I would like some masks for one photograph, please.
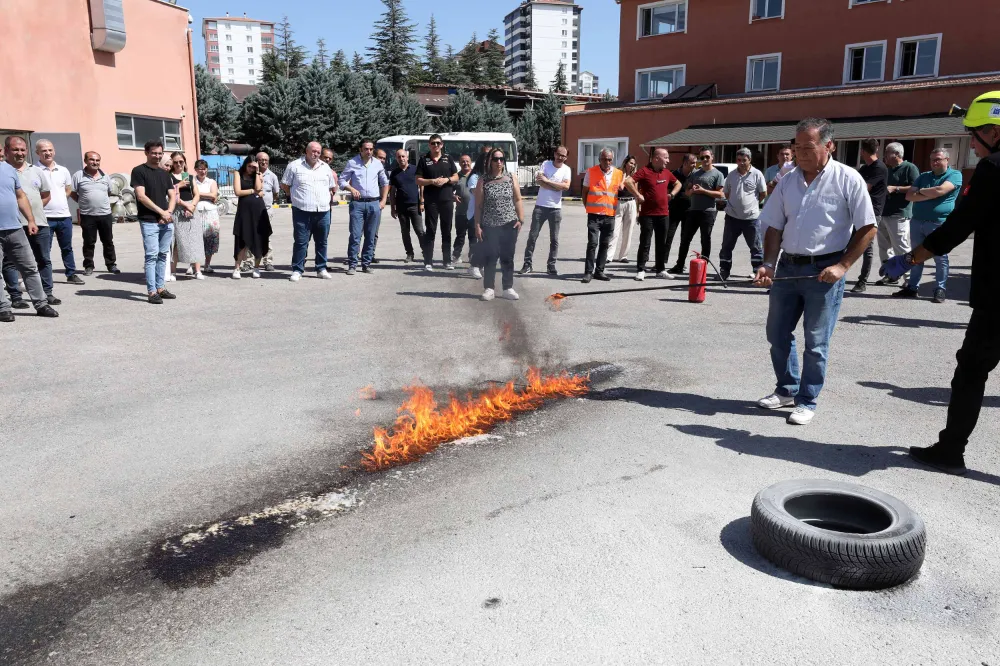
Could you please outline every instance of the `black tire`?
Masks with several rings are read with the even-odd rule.
[[[922,519],[899,500],[884,493],[855,484],[824,480],[797,480],[777,483],[759,492],[753,501],[750,520],[751,541],[759,553],[781,568],[810,579],[850,589],[881,589],[901,584],[915,575],[923,564],[926,542],[926,532]]]

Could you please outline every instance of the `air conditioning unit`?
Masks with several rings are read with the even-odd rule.
[[[116,53],[122,51],[126,44],[126,36],[123,5],[123,0],[89,0],[91,14],[92,36],[92,46],[94,50]]]

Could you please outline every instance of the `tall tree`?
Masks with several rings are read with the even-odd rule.
[[[434,15],[432,14],[429,21],[427,34],[424,43],[424,59],[422,63],[421,81],[431,83],[444,83],[445,63],[440,54],[440,40]]]
[[[302,129],[289,121],[299,116],[301,108],[297,83],[287,78],[280,78],[272,83],[265,83],[259,87],[258,91],[247,96],[243,102],[240,120],[243,130],[243,139],[255,149],[267,151],[276,160],[290,160],[299,156],[303,149],[298,136]]]
[[[276,40],[275,47],[280,67],[284,70],[282,74],[287,78],[293,78],[297,76],[305,65],[306,59],[306,50],[295,42],[292,28],[286,14],[276,26]]]
[[[602,97],[602,101],[606,102],[610,102],[617,101],[617,96],[613,95],[610,91],[610,89],[606,89],[606,91]]]
[[[538,126],[537,115],[533,106],[525,109],[515,129],[515,136],[517,140],[518,148],[521,158],[519,164],[535,165],[540,163],[538,141]]]
[[[430,120],[424,107],[414,95],[397,91],[393,105],[391,130],[387,131],[387,135],[420,134],[427,132],[430,126]]]
[[[402,4],[402,0],[381,0],[385,8],[385,13],[374,23],[373,36],[374,46],[367,48],[374,69],[387,77],[395,90],[406,90],[416,59],[412,49],[414,26],[408,19]]]
[[[448,132],[468,132],[483,131],[483,120],[480,105],[474,95],[464,90],[459,90],[456,95],[450,96],[448,105],[443,112],[440,118],[440,122],[444,130]]]
[[[495,85],[502,86],[506,84],[505,65],[505,52],[504,47],[500,40],[500,36],[496,28],[492,28],[489,32],[487,38],[488,41],[486,51],[483,57],[483,70],[485,83],[489,85]]]
[[[443,82],[448,84],[459,85],[469,82],[461,65],[460,56],[455,53],[452,46],[448,45],[445,52],[443,70]]]
[[[479,42],[476,33],[473,33],[472,37],[459,54],[458,58],[461,68],[468,83],[481,86],[484,82],[484,69],[483,57],[479,50]]]
[[[529,59],[527,72],[523,84],[525,89],[530,90],[539,90],[539,87],[537,83],[533,64]]]
[[[313,59],[313,63],[318,62],[320,67],[326,68],[329,61],[329,56],[326,47],[325,40],[321,37],[317,39],[317,48],[316,53]]]
[[[544,156],[550,156],[553,152],[562,142],[562,128],[563,110],[562,103],[551,91],[535,109],[537,122],[537,143],[539,155]]]
[[[238,120],[239,108],[231,91],[198,63],[195,67],[195,78],[198,113],[199,138],[202,153],[216,152],[228,142],[238,138],[239,128]]]
[[[550,86],[550,92],[569,93],[565,70],[565,63],[560,60],[556,74]]]
[[[361,56],[356,52],[354,52],[351,65],[351,71],[355,73],[360,73],[365,71],[368,67],[367,63],[365,63]]]
[[[338,49],[330,63],[330,69],[335,74],[342,74],[351,70],[347,60],[346,55],[343,49]]]
[[[331,108],[336,91],[332,84],[332,75],[327,68],[319,63],[318,59],[314,59],[311,65],[303,70],[302,74],[296,80],[296,88],[298,95],[298,115],[288,121],[297,139],[297,143],[303,147],[311,141],[323,141],[329,136],[332,127]]]
[[[506,108],[503,104],[486,101],[480,106],[480,115],[482,127],[481,131],[496,132],[513,133],[515,128],[510,116]]]

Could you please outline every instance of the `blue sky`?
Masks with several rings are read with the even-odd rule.
[[[342,48],[349,58],[355,50],[365,56],[364,48],[370,45],[370,27],[383,11],[383,4],[377,0],[286,0],[282,3],[271,0],[182,0],[177,4],[188,7],[195,21],[195,60],[204,64],[204,44],[200,34],[202,17],[224,16],[227,11],[234,16],[242,16],[245,11],[250,18],[277,21],[286,13],[298,42],[312,51],[318,38],[323,37],[331,54]],[[494,26],[503,36],[503,17],[517,6],[521,0],[403,0],[411,21],[417,23],[418,53],[422,51],[422,37],[430,16],[434,14],[443,42],[452,44],[457,49],[469,40],[474,30],[482,40]],[[576,0],[582,8],[581,69],[591,71],[599,76],[602,88],[617,93],[619,7],[613,0]],[[610,48],[604,58],[600,54],[602,44]]]

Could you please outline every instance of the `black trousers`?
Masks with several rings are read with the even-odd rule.
[[[110,268],[116,264],[116,253],[113,240],[113,218],[111,214],[105,215],[87,215],[80,213],[80,221],[83,238],[83,268],[95,269],[94,256],[97,238],[100,237],[106,267]]]
[[[614,230],[614,216],[598,215],[588,213],[588,241],[586,251],[585,272],[592,275],[596,273],[599,274],[604,272],[608,253]]]
[[[434,243],[437,227],[440,222],[443,263],[450,264],[451,260],[452,227],[455,207],[453,199],[444,199],[437,201],[425,200],[425,234],[422,248],[425,264],[431,266],[433,258]]]
[[[655,238],[654,251],[655,266],[654,272],[664,272],[670,246],[679,223],[668,216],[641,216],[637,218],[640,229],[640,241],[637,259],[637,271],[645,271],[651,243]]]
[[[985,387],[989,374],[1000,362],[1000,312],[975,308],[969,323],[963,344],[956,356],[958,362],[951,385],[952,390],[945,429],[940,432],[939,443],[941,447],[957,454],[963,453],[969,439],[977,424],[985,392]]]
[[[423,240],[425,233],[423,220],[420,216],[419,210],[417,204],[397,206],[397,217],[400,225],[403,244],[407,257],[415,257],[413,244],[411,238],[411,227],[417,238],[418,245],[422,250],[423,244]]]
[[[452,257],[456,259],[460,258],[467,236],[469,243],[469,250],[470,262],[473,266],[477,265],[474,260],[475,246],[477,242],[475,235],[475,226],[474,221],[467,218],[465,214],[466,209],[464,205],[460,204],[460,210],[456,210],[455,215],[455,236]]]
[[[874,257],[874,248],[876,239],[874,236],[872,240],[866,248],[863,255],[862,266],[858,279],[858,283],[867,283],[869,278],[873,263]]]
[[[711,236],[715,221],[717,212],[714,207],[710,210],[700,211],[688,210],[681,226],[681,238],[679,248],[678,265],[683,266],[695,233],[700,231],[701,249],[701,255],[707,259],[711,256]]]

